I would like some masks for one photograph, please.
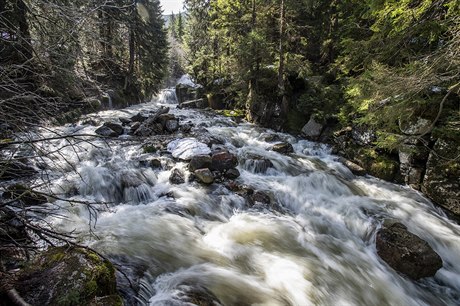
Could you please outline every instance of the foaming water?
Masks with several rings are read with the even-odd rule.
[[[224,142],[211,148],[223,147],[238,156],[241,176],[236,180],[238,184],[267,195],[273,204],[249,203],[244,194],[232,192],[220,184],[205,186],[187,180],[189,175],[186,162],[174,161],[170,154],[145,154],[139,141],[126,135],[114,140],[95,140],[81,141],[70,146],[63,140],[48,142],[48,148],[63,148],[63,155],[51,154],[44,161],[50,164],[47,173],[55,191],[70,199],[103,202],[96,223],[89,228],[91,213],[83,207],[58,201],[66,218],[48,218],[54,225],[63,230],[72,230],[80,236],[80,241],[98,250],[122,266],[136,265],[139,288],[136,302],[140,305],[187,305],[186,293],[203,287],[225,305],[459,305],[460,298],[460,228],[418,192],[370,177],[356,177],[331,154],[327,146],[303,140],[245,123],[237,124],[231,119],[191,110],[171,109],[176,117],[193,122],[196,137],[213,137]],[[376,254],[375,236],[384,219],[394,219],[406,225],[409,230],[428,242],[443,259],[443,267],[434,277],[415,282],[400,275],[386,265]],[[156,109],[159,104],[173,104],[172,90],[162,92],[155,102],[134,106],[123,110],[102,112],[92,117],[97,120],[131,116],[140,111],[146,112]],[[274,140],[292,143],[295,152],[286,156],[270,150]],[[93,133],[95,127],[87,125],[62,127],[60,133]],[[168,181],[174,168],[185,174],[186,183],[175,185]],[[162,167],[154,169],[139,162],[151,156],[161,161]]]

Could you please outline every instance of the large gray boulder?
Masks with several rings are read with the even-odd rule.
[[[316,140],[319,138],[323,129],[323,125],[319,123],[315,120],[313,116],[312,116],[307,123],[303,127],[301,131],[303,135],[309,139]]]
[[[434,276],[437,271],[442,267],[442,260],[438,254],[423,240],[408,231],[404,225],[400,223],[395,223],[385,226],[377,232],[376,241],[377,253],[387,264],[395,270],[411,278],[416,280],[421,278]]]

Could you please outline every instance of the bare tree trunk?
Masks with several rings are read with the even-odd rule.
[[[281,110],[283,115],[287,114],[289,107],[288,98],[287,100],[285,89],[284,73],[285,67],[285,47],[284,49],[285,41],[286,22],[285,9],[285,0],[281,0],[280,7],[280,28],[279,51],[279,58],[278,81],[278,86],[279,94],[282,98]]]

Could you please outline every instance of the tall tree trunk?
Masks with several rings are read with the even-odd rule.
[[[278,86],[279,94],[281,98],[281,110],[283,117],[288,113],[289,105],[285,90],[285,82],[284,78],[285,68],[285,57],[286,23],[285,9],[286,10],[285,4],[285,0],[281,0],[280,7],[280,23],[279,54],[279,58],[278,81]]]
[[[283,95],[285,90],[284,83],[284,54],[285,26],[285,22],[286,24],[285,15],[285,0],[281,0],[280,9],[280,28],[279,32],[280,36],[279,41],[279,59],[278,80],[278,86],[280,94]]]
[[[25,60],[32,58],[32,50],[30,34],[29,27],[27,20],[27,11],[28,9],[26,5],[23,0],[17,0],[17,14],[19,30],[18,36],[20,39],[21,53]]]

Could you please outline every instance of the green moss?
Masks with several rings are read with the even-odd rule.
[[[378,157],[376,161],[372,162],[369,170],[371,175],[375,176],[384,180],[391,181],[395,178],[399,166],[397,162],[380,156],[381,157]]]
[[[158,151],[157,147],[153,146],[144,146],[143,148],[143,152],[146,153],[156,153]]]
[[[82,303],[81,297],[79,291],[77,290],[72,290],[74,291],[70,291],[68,294],[61,297],[57,300],[57,305],[64,306],[72,306],[81,305]]]
[[[216,110],[216,114],[217,113],[224,116],[229,117],[244,117],[245,113],[245,111],[240,109],[236,109],[232,110],[224,109],[226,110]]]

